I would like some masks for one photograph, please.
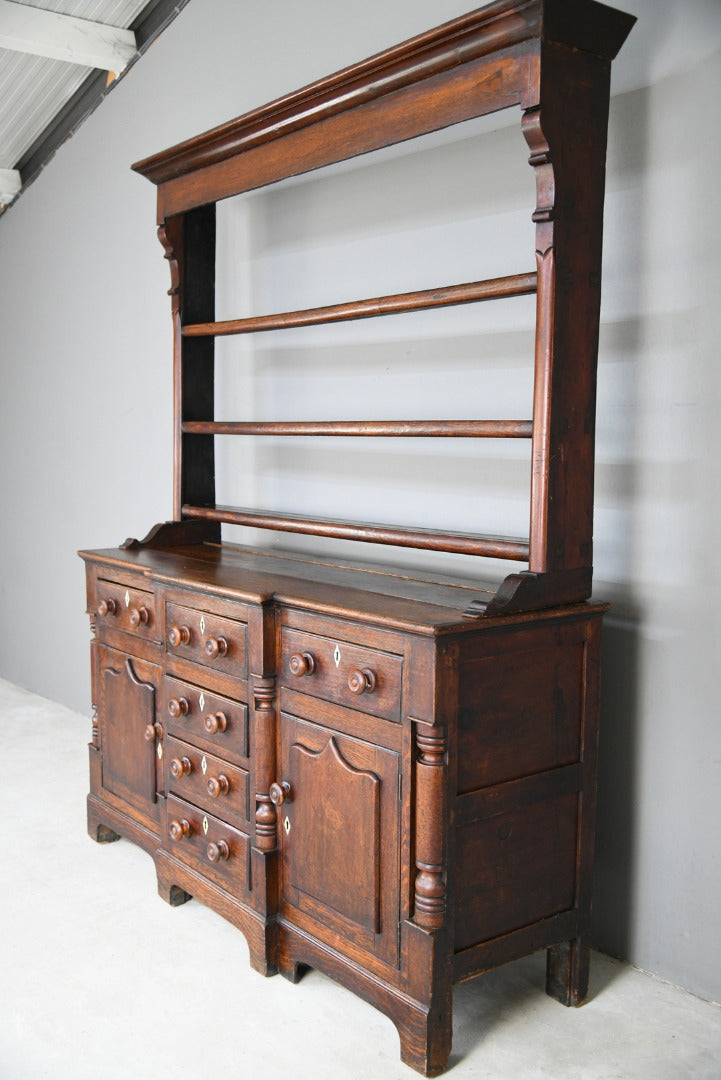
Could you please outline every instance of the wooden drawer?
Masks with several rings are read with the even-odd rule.
[[[283,626],[281,638],[281,680],[288,688],[388,720],[400,723],[403,657],[339,640],[328,638]]]
[[[166,607],[166,647],[169,656],[176,655],[233,676],[246,677],[248,668],[247,657],[247,624],[240,621],[169,602]]]
[[[167,800],[167,824],[164,845],[171,854],[234,895],[246,895],[250,888],[249,876],[250,870],[249,848],[250,842],[248,835],[185,801],[170,794]]]
[[[98,626],[130,633],[151,640],[159,637],[159,629],[156,623],[155,597],[152,592],[130,587],[105,579],[97,579],[97,598],[95,614]]]
[[[169,736],[165,739],[166,790],[234,825],[246,826],[249,818],[249,779],[246,771],[190,744]]]
[[[248,720],[247,705],[216,694],[166,675],[162,688],[161,715],[168,733],[228,760],[243,763],[248,759]]]

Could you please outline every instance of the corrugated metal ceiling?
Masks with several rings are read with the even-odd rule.
[[[30,182],[60,144],[104,96],[108,76],[94,68],[0,47],[0,170],[18,170],[23,188]],[[121,29],[136,30],[136,43],[140,54],[189,0],[14,0],[14,4],[83,19]],[[0,204],[9,202],[9,197],[0,190]],[[66,113],[69,120],[64,130],[62,121]]]

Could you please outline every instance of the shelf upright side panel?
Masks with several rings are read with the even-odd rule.
[[[215,501],[215,470],[214,437],[210,434],[192,437],[182,433],[181,424],[190,421],[212,421],[214,417],[214,338],[183,338],[179,348],[179,368],[176,372],[175,398],[174,403],[177,455],[174,486],[174,517],[179,521],[182,506],[188,502],[202,505],[213,505]],[[181,272],[180,319],[181,323],[211,321],[215,318],[216,204],[207,204],[182,215],[183,227]]]
[[[541,43],[540,96],[524,113],[523,127],[536,177],[536,253],[538,272],[536,355],[535,362],[530,545],[530,571],[540,573],[588,570],[592,568],[593,482],[597,359],[601,288],[602,231],[609,94],[610,60],[550,42]]]

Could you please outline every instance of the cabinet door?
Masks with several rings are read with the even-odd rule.
[[[279,829],[281,856],[281,910],[284,917],[332,945],[350,942],[388,964],[398,965],[399,871],[399,788],[400,762],[398,754],[283,713],[281,720],[281,769],[286,788],[285,800],[279,808]]]
[[[157,721],[156,703],[160,672],[154,665],[101,646],[98,652],[100,703],[98,716],[102,766],[102,784],[104,790],[153,821],[158,821],[157,791],[162,743],[153,732]]]

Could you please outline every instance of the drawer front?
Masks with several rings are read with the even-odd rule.
[[[388,720],[400,722],[401,715],[402,657],[389,653],[284,627],[282,631],[282,683],[288,688]]]
[[[155,595],[151,592],[126,586],[109,580],[99,579],[97,585],[96,620],[99,627],[105,626],[111,629],[120,630],[148,639],[157,639],[159,635],[155,607]]]
[[[249,818],[249,777],[246,771],[192,745],[170,736],[165,739],[166,790],[233,825],[246,826]]]
[[[250,870],[249,848],[250,844],[248,835],[177,797],[170,795],[167,800],[167,822],[164,846],[171,854],[207,878],[235,895],[246,895],[250,890],[249,874]]]
[[[161,714],[168,733],[198,746],[225,759],[243,763],[248,759],[248,710],[245,704],[207,691],[180,680],[167,676],[163,679]]]
[[[243,622],[168,602],[166,610],[166,644],[168,655],[176,655],[230,675],[243,677],[247,675],[247,625]]]

